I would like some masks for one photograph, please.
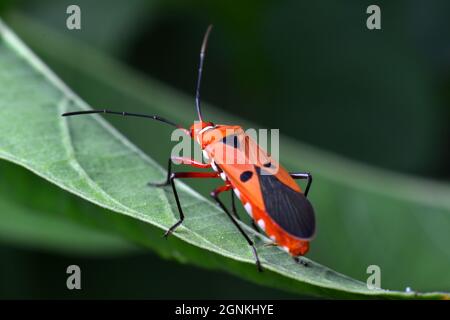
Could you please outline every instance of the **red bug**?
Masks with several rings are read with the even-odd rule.
[[[252,248],[258,270],[262,269],[254,243],[237,221],[239,218],[236,211],[234,195],[237,196],[252,219],[254,228],[263,230],[272,240],[274,244],[283,248],[298,262],[305,264],[298,257],[306,254],[309,249],[309,241],[313,238],[315,231],[315,217],[313,208],[307,197],[312,181],[312,176],[306,172],[289,173],[273,159],[249,136],[239,126],[217,125],[203,120],[200,103],[200,88],[203,65],[207,42],[212,26],[209,26],[204,37],[200,53],[200,59],[196,91],[196,108],[199,119],[187,130],[168,120],[155,115],[147,115],[106,110],[98,110],[80,111],[65,113],[61,116],[70,116],[84,114],[101,113],[150,118],[182,129],[201,146],[204,156],[209,162],[205,163],[189,158],[169,157],[167,179],[162,183],[149,183],[153,186],[164,186],[171,185],[179,212],[179,220],[164,233],[167,238],[184,220],[184,214],[179,199],[174,181],[180,178],[222,178],[226,183],[212,191],[211,195],[231,220]],[[173,161],[199,168],[212,168],[215,172],[172,172],[172,165]],[[218,197],[221,192],[232,190],[232,214]],[[293,179],[307,179],[307,184],[304,193]],[[224,157],[231,156],[231,161],[224,161]]]

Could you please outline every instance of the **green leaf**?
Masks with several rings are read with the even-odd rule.
[[[165,242],[157,235],[174,223],[178,214],[174,205],[173,195],[167,190],[147,187],[146,182],[163,180],[164,172],[157,164],[122,136],[101,118],[96,116],[82,117],[75,119],[62,119],[59,114],[68,110],[87,109],[87,105],[69,89],[30,52],[6,27],[2,25],[0,51],[0,157],[19,164],[64,189],[109,210],[129,216],[146,223],[130,223],[125,234],[131,239],[156,249],[161,254],[206,267],[224,269],[254,281],[305,294],[335,297],[381,297],[404,298],[413,297],[444,298],[449,296],[438,293],[419,294],[380,290],[369,290],[365,284],[342,275],[312,261],[307,269],[294,264],[290,257],[277,248],[262,247],[260,240],[258,249],[266,270],[263,274],[256,272],[251,251],[222,212],[183,184],[179,184],[183,206],[186,212],[186,220],[169,241]],[[172,99],[164,89],[153,96],[158,103]],[[103,219],[115,219],[111,213]],[[254,236],[252,229],[247,228],[248,232]],[[342,173],[338,172],[334,177],[339,177]],[[312,161],[306,156],[304,161]]]
[[[116,236],[104,233],[71,223],[55,215],[48,215],[47,212],[40,212],[35,209],[31,209],[10,200],[4,194],[0,198],[0,239],[5,242],[23,246],[32,246],[40,249],[44,248],[66,254],[70,252],[74,254],[93,255],[91,256],[125,254],[138,251],[131,244]]]
[[[99,207],[79,203],[76,197],[44,181],[33,174],[11,163],[0,161],[0,174],[2,178],[0,184],[0,240],[16,245],[54,251],[65,254],[78,254],[86,256],[112,255],[136,253],[138,248],[128,241],[106,229],[101,231],[95,226],[96,222],[91,216]]]

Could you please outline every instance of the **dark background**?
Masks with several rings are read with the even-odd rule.
[[[448,1],[376,1],[382,11],[382,30],[371,31],[366,28],[366,8],[373,2],[359,1],[187,1],[6,1],[0,7],[4,15],[21,12],[49,27],[105,53],[135,69],[192,96],[194,92],[199,49],[204,30],[209,23],[214,24],[207,56],[202,92],[203,100],[265,128],[280,128],[282,134],[312,145],[367,164],[394,171],[431,178],[447,182],[450,176],[449,127],[450,111],[450,25]],[[2,243],[0,247],[0,298],[72,297],[169,298],[270,298],[294,297],[287,293],[257,286],[228,275],[166,261],[149,252],[131,254],[123,257],[99,258],[64,255]],[[65,288],[65,267],[72,262],[82,266],[85,288],[82,292],[68,292]],[[65,27],[67,4],[78,4],[82,10],[82,30],[70,32]],[[124,121],[118,129],[134,126]],[[133,106],[124,106],[125,110],[131,111]]]

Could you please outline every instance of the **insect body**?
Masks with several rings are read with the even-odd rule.
[[[294,256],[304,255],[308,251],[309,245],[308,239],[311,239],[314,234],[315,223],[313,210],[311,205],[292,177],[311,179],[308,174],[297,174],[291,175],[263,151],[251,137],[245,134],[241,127],[220,125],[206,127],[198,131],[196,138],[200,143],[203,150],[210,162],[212,168],[220,174],[221,178],[225,180],[227,189],[232,189],[258,227],[264,231],[273,241]]]
[[[180,216],[178,221],[166,231],[165,236],[169,235],[184,221],[184,213],[179,199],[174,181],[181,178],[222,178],[226,183],[212,191],[211,195],[235,225],[251,247],[259,270],[261,266],[256,249],[252,240],[243,229],[239,223],[234,200],[234,194],[239,199],[252,219],[254,227],[262,230],[270,237],[273,243],[281,247],[291,255],[296,261],[301,262],[298,257],[307,253],[310,241],[315,234],[315,220],[314,211],[307,197],[312,180],[311,174],[302,172],[289,173],[263,150],[242,128],[238,126],[218,125],[203,120],[200,105],[200,85],[207,40],[212,26],[209,26],[205,35],[200,54],[199,76],[197,81],[196,100],[197,115],[199,119],[187,130],[159,116],[138,114],[105,110],[95,110],[71,112],[62,115],[67,116],[94,113],[103,113],[150,118],[182,129],[199,144],[203,152],[206,163],[200,162],[190,158],[173,157],[169,158],[167,179],[161,183],[150,183],[151,186],[162,186],[171,185],[179,212]],[[172,172],[172,165],[173,161],[199,168],[212,168],[215,172]],[[232,211],[230,212],[220,199],[218,194],[232,190]],[[307,179],[307,184],[304,194],[293,179]]]

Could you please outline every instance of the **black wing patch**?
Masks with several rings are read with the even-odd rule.
[[[276,176],[269,173],[265,174],[261,174],[263,169],[255,166],[259,179],[262,193],[266,210],[270,217],[282,228],[290,234],[301,239],[308,239],[312,238],[315,232],[315,217],[313,207],[306,197],[301,193],[296,191],[285,185],[276,178]]]
[[[241,173],[240,178],[241,181],[244,182],[248,181],[253,175],[253,172],[251,171],[245,171]]]
[[[238,136],[236,135],[228,135],[230,136],[225,136],[222,140],[223,143],[233,147],[236,149],[239,149],[240,145],[238,140]]]
[[[266,162],[268,163],[263,164],[264,167],[269,168],[271,167],[271,162]]]

